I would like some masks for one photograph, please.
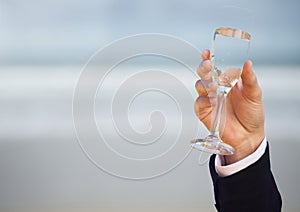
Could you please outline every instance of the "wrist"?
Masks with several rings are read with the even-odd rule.
[[[218,155],[216,156],[215,161],[215,169],[217,173],[220,177],[224,177],[232,175],[248,167],[258,161],[262,156],[265,152],[267,147],[267,142],[266,137],[265,137],[259,146],[256,150],[256,151],[251,154],[245,158],[235,163],[229,165],[225,165],[224,158],[224,156]]]
[[[228,165],[235,163],[241,160],[255,152],[265,137],[265,136],[264,132],[256,135],[252,135],[244,139],[243,140],[243,141],[234,146],[235,152],[233,155],[228,155],[224,156],[225,164]]]

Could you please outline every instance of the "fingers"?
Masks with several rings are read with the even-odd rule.
[[[202,97],[200,96],[196,99],[195,104],[195,112],[197,115],[198,116],[204,112],[206,111],[204,109],[212,108],[216,103],[216,97],[212,97],[208,98],[209,97]]]
[[[241,78],[242,78],[243,92],[244,96],[245,96],[249,99],[255,102],[260,101],[261,101],[262,95],[261,89],[260,88],[258,84],[257,78],[252,69],[252,62],[249,60],[245,62],[242,73]]]
[[[216,95],[217,88],[217,84],[216,82],[212,82],[203,80],[198,80],[195,85],[195,87],[200,97],[215,97]]]
[[[210,116],[212,109],[212,108],[216,103],[216,99],[217,83],[208,81],[198,80],[195,85],[195,87],[199,95],[200,96],[196,99],[194,107],[195,113],[200,120],[208,127],[210,126]]]
[[[198,66],[197,72],[199,76],[202,80],[211,80],[211,69],[212,65],[210,60],[203,60],[199,67]]]
[[[207,128],[210,128],[211,120],[212,107],[216,104],[216,98],[212,98],[204,97],[199,96],[196,100],[195,102],[194,109],[196,115],[199,119],[200,120],[204,123]]]
[[[209,60],[210,58],[210,51],[208,50],[204,50],[202,53],[202,60]]]
[[[203,60],[198,68],[197,72],[199,76],[202,80],[211,80],[211,73],[210,73],[212,66],[211,61],[209,60],[210,55],[210,51],[208,50],[204,50],[202,53],[202,58]]]
[[[217,83],[211,81],[211,71],[212,65],[210,59],[210,51],[205,49],[202,53],[202,60],[203,60],[198,68],[197,72],[201,79],[196,82],[195,87],[199,95],[200,96],[196,99],[194,107],[195,113],[200,120],[204,123],[207,128],[209,128],[211,120],[211,116],[212,106],[216,104],[216,99]]]

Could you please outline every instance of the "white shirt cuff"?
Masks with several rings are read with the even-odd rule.
[[[224,164],[224,156],[218,155],[216,155],[215,162],[215,169],[219,176],[224,177],[231,175],[240,171],[246,168],[252,164],[259,160],[264,153],[267,146],[266,136],[260,145],[255,152],[241,160],[235,163],[228,165],[223,166],[222,164]]]

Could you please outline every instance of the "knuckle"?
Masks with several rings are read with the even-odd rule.
[[[197,90],[202,88],[203,86],[203,84],[201,80],[197,80],[195,84],[195,87]]]
[[[257,90],[256,97],[257,95],[257,98],[261,99],[262,97],[262,89],[259,87]]]
[[[195,108],[199,109],[198,110],[206,108],[211,107],[211,105],[210,98],[206,97],[202,97],[200,96],[196,98],[195,103]]]
[[[198,107],[201,103],[201,97],[199,97],[201,96],[197,97],[194,103],[195,107],[195,108],[199,108]]]
[[[202,65],[205,69],[206,70],[210,70],[211,66],[211,61],[209,60],[204,60],[202,64]]]

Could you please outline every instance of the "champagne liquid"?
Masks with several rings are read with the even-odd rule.
[[[215,32],[211,52],[211,58],[213,67],[212,72],[213,81],[218,82],[218,91],[223,93],[228,94],[235,85],[241,75],[243,63],[247,60],[248,53],[250,40],[251,36],[246,32],[240,30],[229,28],[218,28]]]
[[[241,75],[242,70],[239,68],[230,68],[223,72],[216,70],[216,72],[218,75],[218,88],[219,92],[223,92],[226,94],[228,94],[238,81]]]

